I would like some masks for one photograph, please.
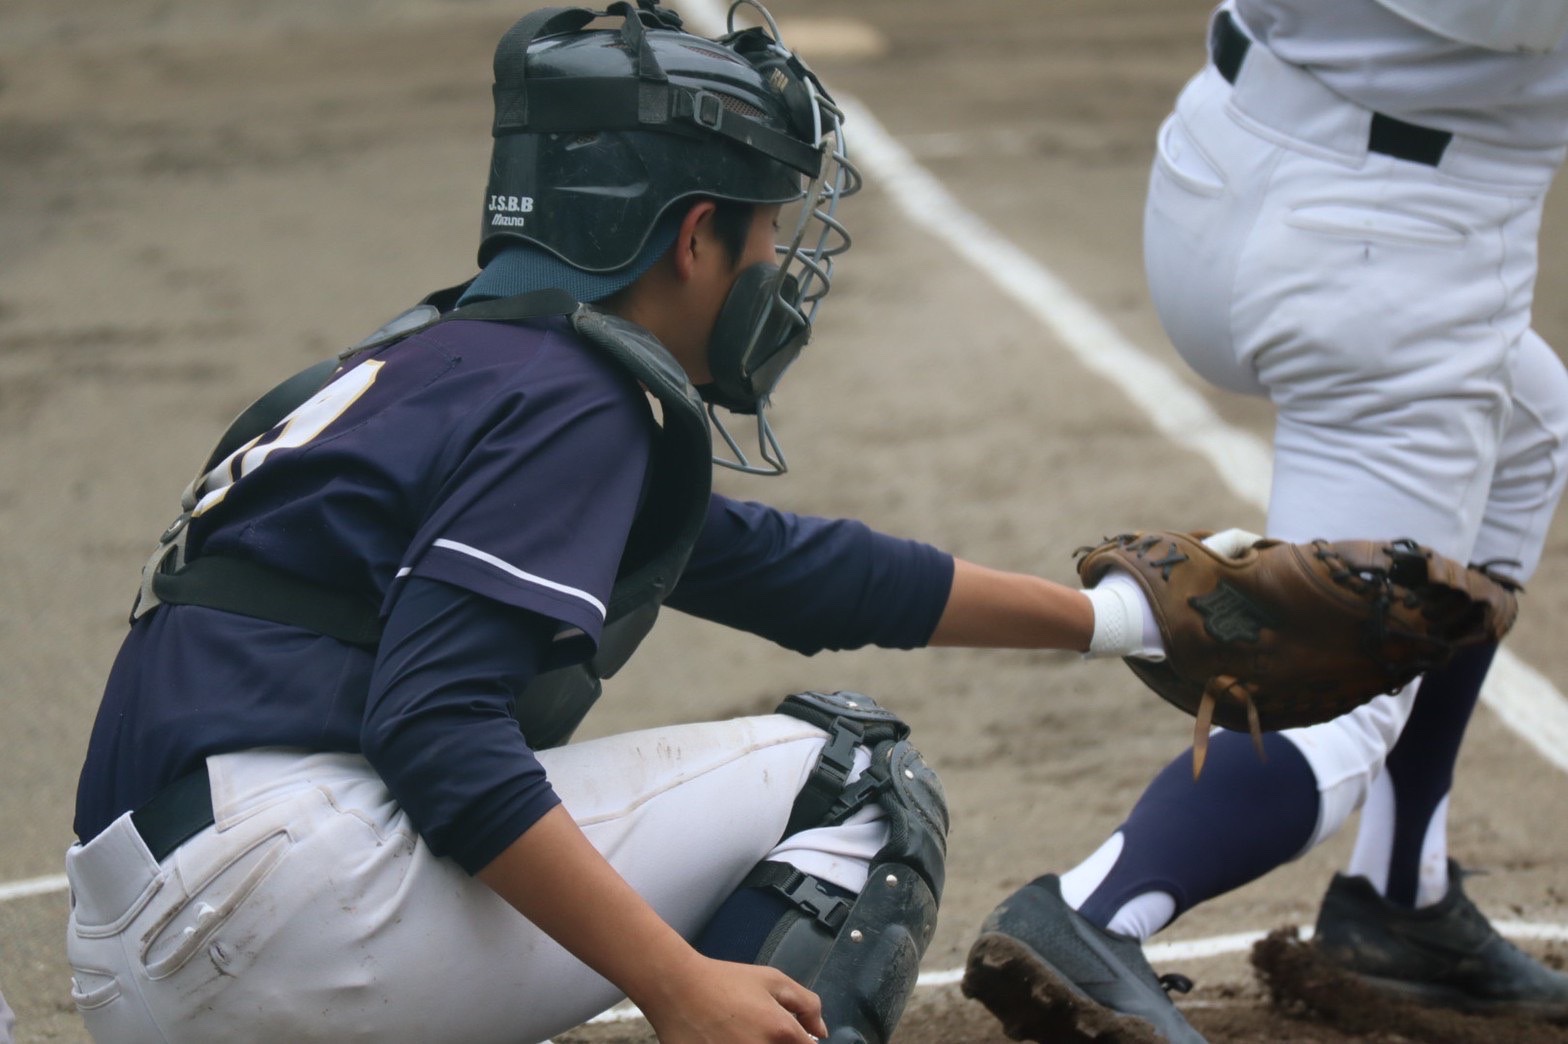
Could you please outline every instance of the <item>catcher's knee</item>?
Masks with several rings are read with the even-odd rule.
[[[804,720],[825,730],[829,738],[795,802],[784,833],[785,838],[810,828],[839,825],[870,804],[879,804],[888,819],[888,841],[871,862],[894,860],[908,864],[923,876],[934,895],[939,897],[944,883],[948,811],[941,782],[908,739],[911,728],[896,715],[862,694],[846,692],[803,692],[786,697],[777,712]],[[856,747],[865,747],[870,753],[870,765],[851,781]]]
[[[916,979],[919,963],[933,933],[944,880],[948,813],[941,782],[908,739],[909,727],[895,715],[861,694],[808,692],[787,697],[778,712],[812,722],[830,736],[794,807],[784,836],[815,828],[840,825],[867,805],[878,804],[888,820],[887,840],[871,859],[867,883],[858,896],[851,897],[789,864],[768,861],[758,865],[743,886],[776,890],[790,906],[770,932],[756,962],[774,967],[819,992],[830,1029],[850,1031],[847,1038],[880,1044],[889,1038]],[[870,765],[852,780],[855,748],[864,746],[871,752]]]

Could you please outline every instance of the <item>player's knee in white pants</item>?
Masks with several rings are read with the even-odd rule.
[[[1286,540],[1410,537],[1460,560],[1515,562],[1504,569],[1522,581],[1535,569],[1568,469],[1568,375],[1548,347],[1528,327],[1536,241],[1549,166],[1499,163],[1486,177],[1446,180],[1417,165],[1368,154],[1334,155],[1367,136],[1336,134],[1335,128],[1364,127],[1365,112],[1256,47],[1247,60],[1267,66],[1232,86],[1211,66],[1189,83],[1159,135],[1145,214],[1144,251],[1150,290],[1166,332],[1195,373],[1228,390],[1270,397],[1279,409],[1267,535]],[[1284,733],[1306,756],[1318,781],[1322,809],[1312,845],[1329,836],[1363,803],[1412,710],[1414,685],[1327,724]]]
[[[1568,478],[1568,373],[1544,342],[1532,333],[1524,336],[1511,366],[1513,399],[1498,445],[1479,529],[1472,535],[1460,516],[1427,511],[1390,491],[1379,497],[1320,497],[1311,516],[1278,503],[1271,504],[1269,534],[1290,540],[1313,536],[1411,536],[1463,560],[1497,563],[1501,572],[1526,582],[1539,564],[1550,523]],[[1307,849],[1327,840],[1367,799],[1413,708],[1418,681],[1395,695],[1383,696],[1334,721],[1309,728],[1285,731],[1284,735],[1303,752],[1317,779],[1320,793],[1320,820]],[[1307,500],[1316,498],[1311,481],[1296,483],[1276,465],[1276,485],[1307,491]]]
[[[1501,562],[1503,571],[1523,582],[1531,577],[1539,563],[1550,525],[1568,480],[1568,371],[1551,347],[1532,330],[1522,337],[1511,367],[1513,407],[1504,433],[1481,528],[1470,555],[1474,562]]]

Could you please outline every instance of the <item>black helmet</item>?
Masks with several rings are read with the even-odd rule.
[[[640,9],[626,2],[613,3],[605,13],[581,8],[539,10],[521,18],[500,41],[495,54],[495,122],[480,265],[509,240],[521,240],[544,248],[577,268],[592,272],[614,271],[634,260],[660,216],[677,200],[707,197],[754,203],[784,203],[800,198],[804,182],[819,175],[822,163],[804,65],[792,70],[761,29],[744,30],[715,41],[681,30],[678,16],[646,0]],[[622,28],[580,31],[593,17],[621,14]]]
[[[495,54],[493,147],[479,260],[482,267],[507,243],[528,243],[587,273],[613,273],[636,262],[661,219],[679,202],[707,198],[757,204],[791,204],[796,220],[778,249],[779,265],[744,274],[718,323],[709,352],[715,382],[701,389],[710,403],[757,416],[759,442],[770,468],[754,468],[723,426],[717,426],[739,463],[717,458],[721,464],[774,474],[785,467],[763,411],[775,383],[805,343],[818,305],[829,289],[833,257],[848,248],[849,236],[835,216],[839,199],[857,190],[861,179],[845,155],[840,112],[810,69],[780,42],[777,26],[757,0],[736,0],[730,11],[730,32],[714,41],[683,30],[680,16],[650,0],[618,0],[602,12],[583,8],[547,8],[525,15],[502,37]],[[737,30],[734,18],[741,7],[753,9],[765,25]],[[622,19],[619,29],[587,29],[603,16]]]

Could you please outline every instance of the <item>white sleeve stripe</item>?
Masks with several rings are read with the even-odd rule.
[[[434,546],[471,556],[523,581],[579,599],[594,607],[602,620],[606,615],[606,607],[602,602],[587,592],[524,571],[499,558],[471,546],[443,538],[434,541]]]

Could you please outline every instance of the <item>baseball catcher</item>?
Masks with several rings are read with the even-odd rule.
[[[785,696],[774,713],[572,741],[575,730],[666,608],[753,634],[803,654],[860,647],[993,646],[1142,654],[1155,612],[1111,578],[1088,593],[1035,576],[986,568],[853,520],[799,515],[713,490],[714,463],[765,476],[786,468],[768,413],[773,388],[804,350],[849,236],[837,206],[860,185],[831,95],[754,3],[734,12],[764,23],[708,40],[655,1],[545,8],[525,13],[496,44],[493,139],[475,275],[401,313],[367,338],[265,392],[217,441],[152,552],[92,731],[78,786],[67,949],[77,1007],[95,1039],[128,1042],[325,1040],[540,1042],[626,997],[640,1006],[663,1044],[889,1044],[931,938],[944,885],[948,812],[940,783],[888,701],[826,688]]]
[[[1086,587],[1094,588],[1111,573],[1133,580],[1150,605],[1164,654],[1126,657],[1133,672],[1164,699],[1195,717],[1194,775],[1202,770],[1210,725],[1250,732],[1261,755],[1262,732],[1318,724],[1350,711],[1378,695],[1396,691],[1416,677],[1447,662],[1459,648],[1500,639],[1515,622],[1517,584],[1488,566],[1465,566],[1409,540],[1289,543],[1230,529],[1219,534],[1160,531],[1126,533],[1078,551],[1078,572]]]

